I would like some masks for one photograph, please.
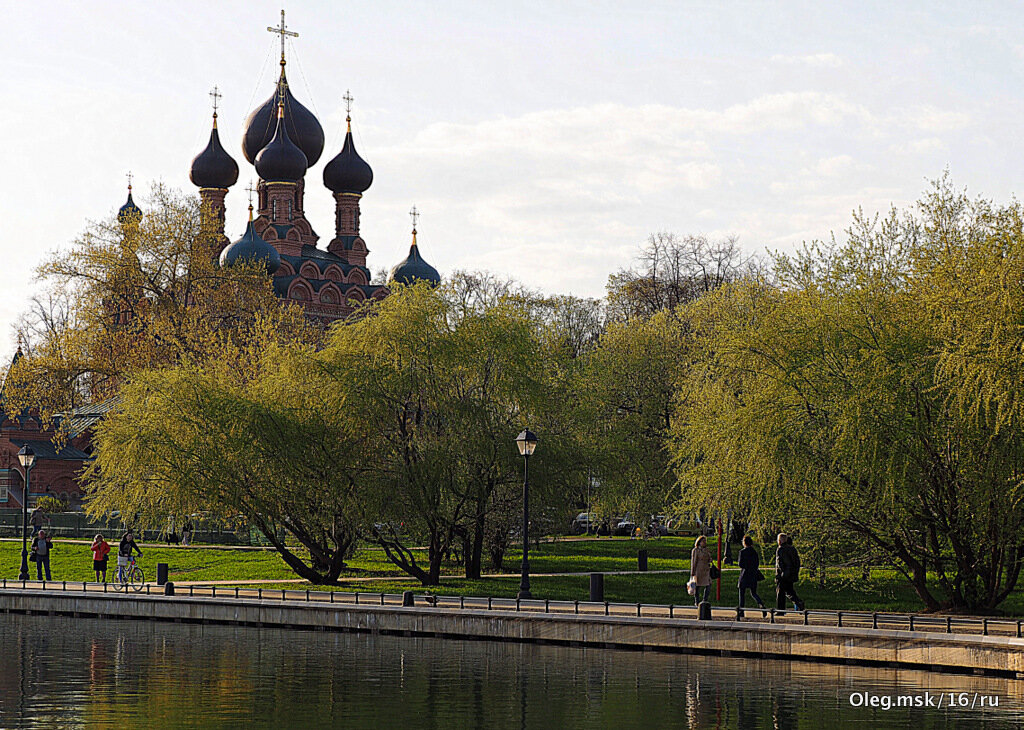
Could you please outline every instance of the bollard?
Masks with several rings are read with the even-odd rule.
[[[642,572],[646,572],[648,569],[648,551],[645,549],[641,549],[637,551],[638,571]]]
[[[414,595],[413,591],[403,591],[403,599],[402,603],[403,607],[412,607],[414,604]]]
[[[603,602],[604,598],[604,575],[600,573],[590,573],[590,602]]]
[[[702,601],[698,606],[698,620],[711,620],[712,616],[711,613],[711,606],[710,602],[706,601]]]
[[[171,596],[175,595],[174,587],[174,583],[170,581],[166,581],[163,585],[164,589],[164,596]]]
[[[168,581],[168,563],[157,563],[157,579],[156,581],[158,586],[166,584]]]

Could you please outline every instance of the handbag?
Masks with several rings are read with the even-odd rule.
[[[696,577],[691,577],[686,585],[687,593],[691,596],[695,596],[697,588],[696,581]]]
[[[766,579],[762,571],[761,571],[759,567],[757,570],[756,568],[756,573],[755,578],[756,582],[760,582]]]
[[[721,576],[721,572],[716,565],[712,564],[710,567],[710,578],[713,580],[719,579]]]
[[[37,553],[33,551],[34,552],[31,552],[29,556],[29,560],[32,562],[38,562],[39,557]]]

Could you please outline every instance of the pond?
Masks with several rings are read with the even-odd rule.
[[[1024,681],[809,663],[371,635],[0,614],[0,728],[107,727],[226,727],[465,728],[848,728],[911,727],[916,729],[1019,726],[1024,720]],[[941,702],[941,706],[897,707],[900,698],[919,705]]]

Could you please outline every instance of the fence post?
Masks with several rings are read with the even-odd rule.
[[[282,589],[282,596],[281,600],[284,601],[286,600],[286,589]]]
[[[487,608],[488,610],[492,610],[492,597],[489,596],[487,600]]]
[[[605,611],[605,615],[608,616],[609,614],[609,602],[605,601],[604,603]]]
[[[354,601],[355,605],[359,605],[359,592],[355,590],[354,595]]]
[[[674,604],[670,604],[669,607],[669,615],[670,619],[675,617],[674,616]]]
[[[914,630],[914,615],[910,615],[909,618],[909,630],[912,631]]]
[[[460,609],[464,609],[465,607],[465,598],[464,596],[460,596]]]
[[[637,616],[638,618],[641,617],[641,603],[638,602],[637,605]]]
[[[380,605],[383,606],[385,605],[385,596],[384,592],[381,592],[380,597]],[[333,596],[333,591],[331,595]]]
[[[235,598],[238,599],[239,597],[239,587],[236,586],[234,590],[235,590]]]
[[[520,610],[520,600],[517,596],[516,601],[516,611],[519,612]]]
[[[579,600],[575,600],[574,603],[574,613],[577,614],[579,613]],[[1020,622],[1018,622],[1018,635],[1019,637],[1020,627]]]
[[[878,629],[878,615],[875,611],[872,615],[872,628],[874,629]]]
[[[952,633],[951,618],[952,617],[948,616],[946,618],[946,633]]]
[[[308,588],[306,591],[306,601],[309,602],[310,600],[310,591]]]
[[[809,625],[809,613],[807,609],[804,609],[803,614],[803,621],[804,625]],[[839,612],[839,627],[841,624],[842,612]]]
[[[988,618],[983,618],[982,624],[983,630],[983,635],[988,635]]]
[[[774,624],[775,623],[776,623],[775,619],[775,615],[776,609],[771,607],[770,612],[770,623]]]
[[[258,593],[258,600],[262,600],[262,588],[259,588],[257,589]]]

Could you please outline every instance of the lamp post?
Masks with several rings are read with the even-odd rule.
[[[17,456],[25,471],[23,498],[22,560],[19,580],[25,581],[29,579],[27,540],[27,512],[30,484],[30,473],[36,459],[36,455],[30,446],[26,445],[19,450]]]
[[[520,589],[517,595],[518,599],[531,599],[532,595],[530,591],[528,554],[529,536],[529,507],[528,499],[529,495],[528,464],[530,456],[534,453],[538,440],[535,434],[527,429],[518,434],[516,441],[520,453],[524,458],[523,516],[523,525],[522,529],[523,543]]]

